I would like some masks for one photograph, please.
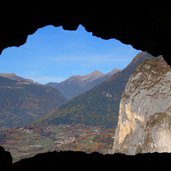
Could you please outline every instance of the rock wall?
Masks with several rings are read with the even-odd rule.
[[[171,152],[171,68],[165,62],[161,56],[159,58],[147,60],[140,64],[137,69],[134,73],[130,78],[127,84],[121,100],[120,105],[118,125],[115,134],[115,141],[113,147],[113,153],[124,153],[129,155],[133,155],[138,153],[155,152]]]

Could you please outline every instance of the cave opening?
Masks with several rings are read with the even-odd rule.
[[[114,37],[123,42],[129,44],[138,49],[149,52],[155,56],[164,55],[164,58],[171,66],[170,59],[171,50],[170,52],[170,22],[171,14],[169,4],[165,3],[148,1],[138,2],[137,3],[128,1],[127,3],[120,1],[113,6],[113,4],[107,3],[96,3],[95,5],[86,3],[83,6],[82,2],[76,5],[72,2],[69,12],[65,5],[58,6],[48,3],[44,4],[44,7],[36,6],[36,4],[19,4],[3,6],[4,10],[0,10],[2,19],[1,21],[0,38],[0,54],[6,47],[19,46],[25,43],[27,36],[34,33],[37,29],[50,24],[57,26],[62,25],[64,29],[75,30],[79,24],[83,24],[85,26],[86,30],[91,32],[95,35],[105,39],[112,38]],[[85,159],[83,156],[81,161],[80,158],[81,155],[72,153],[59,153],[57,154],[51,153],[38,156],[33,159],[29,159],[24,162],[20,162],[14,166],[17,170],[22,167],[26,170],[32,170],[34,167],[33,163],[34,159],[38,169],[47,167],[48,171],[50,167],[58,169],[60,163],[62,167],[72,166],[72,168],[80,170],[80,166],[77,165],[78,161],[84,165],[86,169],[90,169],[91,162],[96,164],[96,167],[100,168],[103,167],[111,169],[111,167],[128,168],[137,168],[136,163],[143,168],[147,169],[149,165],[158,168],[168,167],[170,163],[170,154],[160,154],[156,153],[152,154],[146,154],[134,156],[127,156],[115,154],[110,156],[88,155],[86,159],[87,163],[85,166]],[[158,137],[160,141],[155,144],[160,146],[161,149],[165,149],[167,145],[166,141],[170,142],[169,136],[170,126],[170,117],[166,115],[170,114],[170,108],[168,108],[168,112],[164,113],[160,111],[153,116],[149,117],[148,123],[146,129],[158,133],[151,136],[149,131],[146,137],[144,143],[136,141],[139,144],[132,143],[134,147],[138,148],[134,151],[139,153],[143,152],[141,146],[144,144],[148,148],[145,150],[151,149],[155,150],[155,145],[149,141]],[[159,109],[171,102],[171,99],[163,98],[169,100],[165,103],[161,103],[150,107],[150,109]],[[164,67],[156,63],[157,68],[163,75]],[[121,139],[125,136],[129,138],[122,144],[125,148],[125,143],[129,142],[130,137],[124,134]],[[162,92],[162,90],[155,91],[155,100],[158,100],[157,94]],[[124,98],[129,98],[131,94],[123,93]],[[143,121],[142,117],[138,117],[136,115],[139,124]],[[146,134],[137,133],[138,136],[138,140]],[[71,161],[73,165],[63,165],[63,160],[66,164]],[[169,88],[162,93],[167,96]],[[140,128],[145,127],[132,122]],[[126,116],[121,118],[124,122],[127,117]],[[1,141],[4,141],[4,135],[1,136]],[[43,162],[39,159],[46,159],[47,162]],[[150,61],[145,65],[149,68]],[[156,123],[159,123],[160,126],[156,128]],[[129,111],[130,104],[126,107]],[[0,152],[4,151],[0,147]],[[28,161],[32,163],[28,166]],[[154,77],[160,77],[160,74]],[[157,129],[162,126],[162,129]],[[170,79],[166,81],[169,83]],[[155,65],[151,64],[150,67]],[[143,72],[148,75],[149,73]],[[163,126],[162,123],[166,123]]]
[[[105,40],[96,37],[89,33],[80,25],[76,31],[66,31],[59,27],[47,26],[39,30],[33,35],[28,37],[27,43],[17,48],[13,47],[5,49],[1,55],[0,64],[1,92],[2,102],[2,108],[1,121],[0,125],[2,129],[0,139],[3,146],[12,153],[15,162],[23,158],[32,156],[38,153],[55,150],[69,150],[91,152],[96,151],[106,153],[111,147],[111,142],[113,142],[113,136],[117,121],[118,109],[119,103],[119,99],[124,86],[119,84],[125,84],[127,79],[124,75],[133,70],[123,70],[140,51],[134,49],[129,45],[125,45],[115,39]],[[53,117],[57,108],[61,109],[60,116],[67,108],[69,116],[56,119],[49,119],[49,115]],[[121,72],[121,74],[116,77],[120,77],[116,84],[116,90],[111,89],[113,81],[110,80],[111,76],[115,80],[114,75]],[[108,80],[110,82],[105,89],[101,84]],[[50,126],[45,126],[44,122],[48,118]],[[41,105],[48,106],[52,103],[51,107],[41,109]],[[35,120],[42,123],[42,127],[36,124]],[[80,102],[82,106],[82,109],[76,107]],[[119,95],[110,91],[120,91]],[[112,111],[117,116],[112,116]],[[10,100],[4,97],[9,96]],[[118,82],[123,78],[123,82]],[[55,104],[60,102],[60,106]],[[81,112],[81,117],[77,115]],[[75,109],[72,111],[70,106]],[[48,99],[43,101],[44,97]],[[89,113],[94,114],[92,117]],[[104,115],[108,112],[111,114]],[[100,112],[100,117],[97,116]],[[61,97],[54,97],[54,95]]]

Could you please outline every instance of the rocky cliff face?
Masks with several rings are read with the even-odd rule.
[[[140,64],[134,73],[129,79],[122,97],[120,104],[119,116],[118,125],[115,134],[115,141],[113,147],[113,153],[117,152],[132,155],[139,153],[154,152],[171,152],[171,68],[165,62],[162,57],[157,57],[159,58],[147,60]]]

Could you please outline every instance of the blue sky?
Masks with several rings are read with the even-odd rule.
[[[20,76],[32,79],[37,82],[43,83],[52,82],[60,82],[73,75],[84,75],[96,70],[106,73],[115,68],[123,69],[132,59],[139,51],[132,48],[132,46],[123,44],[117,40],[114,39],[106,40],[92,36],[92,33],[86,32],[83,26],[79,26],[78,31],[68,31],[64,30],[60,27],[47,26],[36,31],[33,35],[29,36],[26,43],[18,48],[17,47],[13,47],[5,49],[0,56],[0,73],[15,73]]]

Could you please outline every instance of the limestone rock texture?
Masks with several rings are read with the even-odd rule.
[[[129,155],[134,155],[138,153],[167,152],[171,152],[171,67],[167,65],[162,56],[152,59],[147,60],[140,64],[137,68],[135,72],[131,75],[123,93],[120,104],[118,123],[117,128],[115,134],[115,138],[113,146],[113,153],[123,153]]]

